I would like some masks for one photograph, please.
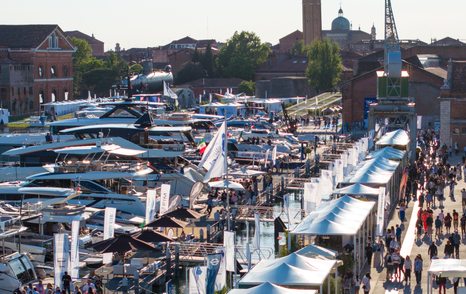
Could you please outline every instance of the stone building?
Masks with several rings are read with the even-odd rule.
[[[443,86],[442,85],[441,93],[439,98],[440,102],[440,138],[441,144],[454,147],[456,143],[461,151],[466,147],[466,60],[458,61],[450,60],[448,67],[448,75]]]
[[[27,115],[39,113],[41,103],[72,99],[73,85],[72,56],[74,49],[58,25],[0,25],[0,101],[3,107],[8,108],[12,115]]]

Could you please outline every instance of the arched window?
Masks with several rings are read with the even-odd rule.
[[[44,73],[43,70],[43,68],[40,64],[38,67],[38,74],[40,78],[42,78]]]
[[[53,88],[51,95],[51,102],[55,102],[56,100],[57,95],[57,91],[54,89]]]
[[[53,49],[57,49],[58,47],[58,39],[54,31],[49,37],[49,48]]]
[[[57,74],[55,66],[51,66],[50,70],[51,74],[52,79],[53,78],[56,78],[57,76]]]
[[[42,104],[44,103],[44,91],[42,90],[40,90],[39,95],[39,103]]]

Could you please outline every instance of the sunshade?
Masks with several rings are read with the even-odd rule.
[[[184,228],[188,223],[177,219],[172,217],[164,216],[161,217],[147,224],[146,227],[150,227],[157,228],[155,227],[172,228]]]
[[[174,217],[174,218],[183,220],[188,219],[198,219],[202,217],[204,215],[196,211],[189,209],[181,207],[177,208],[177,209],[167,213],[162,216],[169,217]]]
[[[174,240],[166,236],[165,235],[150,229],[146,229],[131,235],[138,240],[139,240],[150,243],[169,242],[173,242]]]
[[[130,235],[119,235],[119,236],[105,240],[99,242],[92,245],[92,248],[101,253],[116,253],[123,254],[129,251],[142,250],[149,250],[154,251],[159,250],[150,244],[135,238]]]
[[[263,293],[270,294],[314,294],[318,293],[317,290],[312,290],[292,289],[283,287],[267,282],[264,283],[259,285],[248,289],[233,289],[227,293],[232,294],[265,294]]]

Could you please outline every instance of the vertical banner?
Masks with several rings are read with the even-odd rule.
[[[303,204],[303,208],[305,212],[306,215],[315,210],[317,205],[317,201],[318,183],[314,183],[310,182],[311,183],[305,183],[304,186]]]
[[[215,292],[215,287],[217,275],[219,271],[222,258],[222,254],[220,253],[216,253],[214,254],[208,254],[207,257],[207,265],[206,294],[214,294]]]
[[[268,165],[268,160],[270,151],[268,148],[265,153],[264,163],[264,167],[267,167]]]
[[[235,262],[235,233],[230,231],[224,231],[224,240],[225,256],[225,260],[226,270],[231,272],[235,272],[236,265]]]
[[[80,221],[78,220],[73,220],[72,222],[71,239],[71,251],[70,260],[69,273],[73,280],[79,279],[79,237]]]
[[[60,233],[56,233],[58,234],[54,234],[54,281],[55,285],[59,285],[62,286],[62,277],[64,274],[64,272],[68,270],[69,250],[69,243],[68,234]]]
[[[225,259],[224,248],[222,247],[219,248],[221,249],[217,249],[216,252],[220,254],[221,254],[222,257],[220,262],[219,269],[215,282],[215,291],[222,291],[223,289],[226,285],[226,276]]]
[[[336,160],[335,161],[335,170],[336,174],[335,175],[335,179],[336,185],[337,185],[342,182],[344,178],[344,174],[343,161],[342,159],[338,159]]]
[[[188,293],[191,294],[206,294],[206,287],[207,267],[205,266],[197,266],[193,268],[189,268],[189,286]]]
[[[319,187],[319,193],[317,196],[317,202],[316,204],[318,207],[323,197],[329,198],[329,196],[331,196],[333,190],[332,171],[328,170],[321,170],[321,173]]]
[[[160,215],[162,215],[167,212],[169,208],[170,188],[171,188],[170,184],[162,184],[161,187],[160,209]]]
[[[376,232],[378,236],[383,236],[384,234],[384,227],[385,207],[385,187],[380,187],[379,190],[378,200],[377,207],[377,219],[376,224],[377,228]]]
[[[104,224],[104,240],[109,239],[114,237],[114,231],[116,212],[116,208],[110,207],[106,207],[105,209]],[[103,262],[104,264],[108,264],[112,262],[112,258],[113,254],[111,253],[104,253],[103,256]]]
[[[375,132],[374,130],[370,130],[369,133],[368,144],[368,148],[369,150],[373,148],[374,144],[374,140]]]
[[[154,189],[148,189],[146,195],[146,207],[145,220],[145,224],[147,224],[151,222],[155,219],[156,209],[156,190]]]
[[[253,245],[256,250],[260,250],[260,214],[257,212],[254,213],[255,225],[255,229],[253,241]]]
[[[272,151],[272,163],[274,167],[276,165],[277,151],[277,145],[275,145]]]

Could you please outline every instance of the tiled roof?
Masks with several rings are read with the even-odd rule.
[[[0,47],[9,48],[35,48],[39,46],[59,25],[0,25]]]
[[[77,30],[74,31],[68,31],[64,33],[69,37],[73,37],[86,40],[89,43],[104,43],[92,36],[90,36],[81,32]]]

